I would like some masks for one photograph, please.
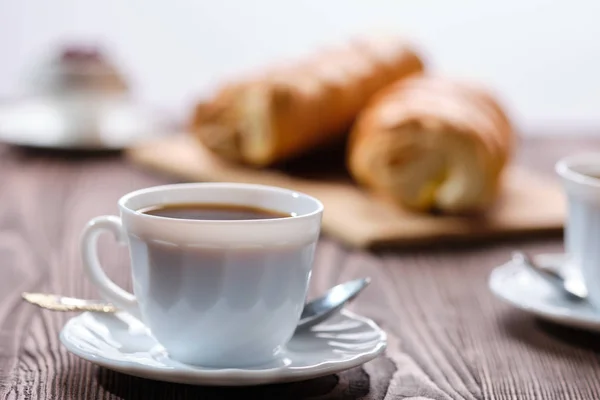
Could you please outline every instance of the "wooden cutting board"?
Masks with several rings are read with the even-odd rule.
[[[215,157],[191,138],[185,135],[178,135],[142,144],[128,150],[125,154],[134,164],[167,174],[180,181],[222,181],[266,184],[288,188],[306,193],[320,199],[324,204],[323,231],[352,246],[366,248],[437,243],[444,241],[471,241],[511,236],[561,232],[565,218],[565,204],[561,190],[555,182],[518,167],[509,168],[504,180],[504,188],[498,203],[483,216],[475,218],[425,215],[407,212],[357,187],[343,171],[343,155],[328,153],[317,155],[310,159],[276,169],[260,170],[231,164]],[[332,162],[336,163],[336,167],[331,167]]]

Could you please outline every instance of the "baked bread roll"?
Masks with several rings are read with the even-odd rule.
[[[377,94],[359,116],[349,138],[348,149],[348,169],[357,182],[411,210],[428,212],[433,211],[445,213],[469,213],[482,211],[494,201],[500,188],[502,172],[512,153],[514,137],[509,119],[495,99],[485,89],[436,77],[422,75],[393,84]]]
[[[259,74],[224,86],[211,101],[195,106],[190,130],[208,149],[227,159],[253,166],[266,166],[298,155],[341,138],[346,134],[358,112],[363,108],[371,96],[390,83],[423,70],[423,63],[414,51],[402,41],[394,38],[363,38],[344,45],[323,50],[291,64],[276,66]]]

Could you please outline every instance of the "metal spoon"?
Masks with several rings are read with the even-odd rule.
[[[355,298],[370,282],[370,277],[359,279],[346,282],[342,284],[335,286],[327,291],[323,296],[305,304],[300,320],[296,329],[297,331],[317,324],[325,320],[338,311],[349,301]]]
[[[525,266],[530,270],[560,290],[569,295],[573,300],[582,301],[586,300],[588,295],[585,285],[579,279],[566,279],[560,272],[550,268],[542,267],[536,264],[531,257],[524,253],[519,251],[514,251],[512,259],[516,262]]]
[[[347,282],[336,286],[327,291],[323,296],[305,304],[297,329],[305,329],[325,320],[338,311],[349,301],[355,298],[371,281],[368,277]],[[113,313],[119,311],[116,307],[109,303],[103,302],[99,300],[93,300],[81,299],[57,295],[40,293],[28,293],[26,292],[22,294],[23,299],[37,306],[54,311],[87,311],[94,312]]]

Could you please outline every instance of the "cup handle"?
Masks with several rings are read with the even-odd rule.
[[[114,283],[105,273],[98,259],[97,248],[97,241],[101,234],[105,232],[111,232],[120,244],[126,243],[126,235],[120,218],[115,216],[100,216],[94,218],[88,222],[83,231],[80,244],[84,269],[88,277],[96,287],[104,299],[111,302],[117,307],[129,313],[139,319],[141,318],[138,303],[134,295],[126,291]]]

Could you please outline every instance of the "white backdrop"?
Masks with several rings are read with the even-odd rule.
[[[412,38],[429,56],[435,69],[455,77],[467,77],[483,81],[498,90],[523,129],[530,132],[551,133],[559,126],[569,126],[576,130],[600,127],[600,23],[600,1],[505,0],[499,1],[477,0],[278,0],[169,0],[0,0],[0,98],[19,93],[21,77],[31,63],[53,45],[66,41],[87,40],[104,44],[129,74],[135,85],[136,95],[142,102],[165,108],[179,116],[186,115],[192,100],[210,89],[215,82],[237,71],[267,62],[273,58],[301,54],[321,43],[341,40],[349,35],[376,30],[396,31]]]

